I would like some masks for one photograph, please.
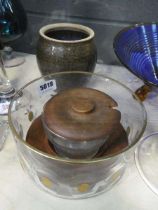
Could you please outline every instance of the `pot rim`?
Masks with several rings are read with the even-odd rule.
[[[88,41],[94,38],[95,34],[93,30],[90,28],[86,26],[78,24],[70,23],[56,23],[54,24],[49,24],[42,27],[39,31],[40,36],[47,40],[52,41],[59,43],[80,43]],[[66,29],[78,31],[82,32],[87,34],[87,37],[82,39],[74,40],[61,40],[53,38],[48,37],[45,33],[50,30],[54,30],[52,29]]]

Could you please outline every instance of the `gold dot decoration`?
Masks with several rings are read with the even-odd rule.
[[[33,112],[31,110],[28,114],[28,118],[30,122],[33,120],[34,116]]]
[[[82,183],[84,184],[80,184],[78,187],[78,191],[82,193],[85,192],[87,192],[89,190],[90,186],[88,183]]]
[[[43,177],[42,176],[41,181],[45,187],[50,188],[53,186],[53,182],[48,178],[47,177]]]

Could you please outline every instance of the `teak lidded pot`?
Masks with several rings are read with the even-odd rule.
[[[121,113],[114,107],[117,107],[117,103],[109,96],[102,92],[91,88],[74,88],[72,89],[64,90],[49,100],[45,105],[43,110],[42,119],[45,130],[49,140],[53,145],[58,154],[65,157],[74,158],[90,158],[94,157],[102,145],[109,139],[111,135],[120,123]]]

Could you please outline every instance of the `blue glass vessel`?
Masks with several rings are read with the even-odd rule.
[[[146,83],[149,83],[153,85],[158,85],[158,23],[148,23],[144,24],[137,24],[131,27],[124,28],[124,29],[117,34],[114,40],[113,47],[114,45],[114,50],[117,56],[123,65],[124,65],[133,73],[140,78]]]
[[[27,22],[27,20],[25,12],[23,7],[20,1],[18,0],[0,0],[0,39],[1,43],[6,43],[14,40],[18,38],[23,35],[26,30]]]

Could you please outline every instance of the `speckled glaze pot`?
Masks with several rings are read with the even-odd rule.
[[[97,56],[97,52],[96,47],[94,41],[94,37],[95,35],[93,30],[88,27],[81,25],[77,24],[65,23],[59,23],[47,25],[41,28],[39,32],[39,38],[37,46],[37,62],[42,75],[44,75],[55,72],[66,71],[84,71],[93,72],[96,64]]]

